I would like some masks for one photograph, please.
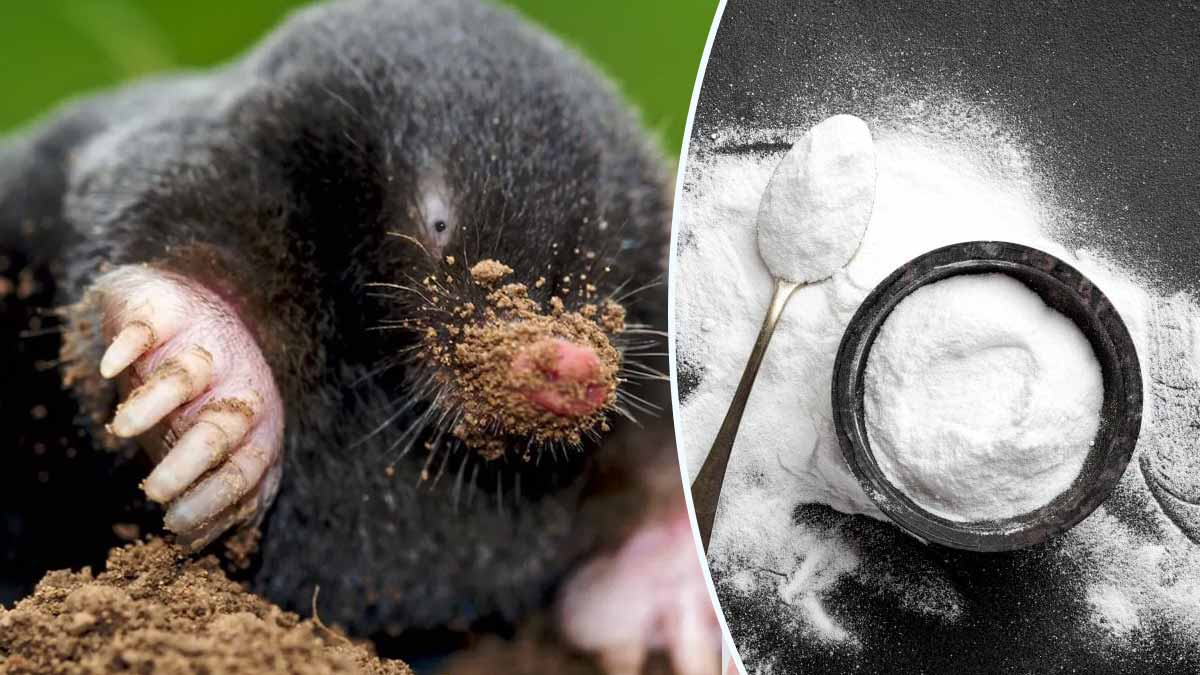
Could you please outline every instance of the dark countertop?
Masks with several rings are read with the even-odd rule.
[[[916,97],[952,91],[1001,113],[1033,153],[1037,171],[1054,182],[1055,189],[1091,228],[1094,236],[1113,240],[1087,242],[1159,262],[1164,284],[1200,291],[1196,262],[1200,255],[1200,2],[984,2],[941,0],[894,2],[819,0],[730,0],[709,59],[692,135],[701,137],[731,122],[765,127],[810,126],[829,111],[854,112],[864,117],[897,94]]]

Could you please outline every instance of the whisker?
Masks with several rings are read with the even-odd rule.
[[[402,445],[406,446],[399,452],[398,457],[403,457],[411,451],[416,437],[427,427],[431,417],[428,408],[414,423],[389,446],[388,451],[392,452]]]
[[[414,322],[404,322],[402,323],[390,324],[367,327],[365,330],[369,332],[389,331],[400,330],[414,330],[417,324]],[[410,351],[406,349],[405,351]]]
[[[616,294],[620,293],[632,280],[631,276],[617,286],[608,294],[607,299],[612,300]]]
[[[662,407],[655,403],[639,396],[628,392],[618,392],[618,396],[623,396],[627,399],[625,403],[637,403],[653,411],[661,411]]]
[[[635,372],[643,374],[660,375],[665,375],[665,373],[641,361],[634,359],[625,359],[620,370],[625,371]]]
[[[663,380],[662,374],[656,373],[651,373],[622,369],[619,373],[618,380],[621,385],[641,386],[648,381],[659,381]]]
[[[640,423],[638,419],[624,407],[618,403],[613,405],[611,409],[628,420],[640,426]]]
[[[618,304],[624,304],[625,301],[637,294],[657,287],[662,285],[663,281],[660,279],[648,283],[627,292],[612,300]]]
[[[22,339],[39,337],[47,335],[64,333],[66,329],[62,326],[53,326],[55,327],[33,330],[35,329],[30,329],[19,332],[18,335]]]
[[[408,292],[415,294],[428,304],[433,304],[431,300],[417,288],[400,284],[385,282],[370,282],[363,285],[366,287],[379,287]]]
[[[441,446],[441,440],[443,432],[439,429],[433,443],[434,449],[431,453],[436,453],[440,452],[442,456],[442,461],[430,487],[436,487],[440,480],[444,474],[450,458],[451,452]]]
[[[617,345],[621,352],[641,352],[641,350],[648,349],[654,347],[661,347],[659,340],[640,340],[636,341],[622,342]]]
[[[432,452],[428,454],[428,455],[420,473],[417,476],[416,486],[419,487],[421,483],[427,481],[429,478],[429,467],[431,466],[432,462],[436,455],[436,453]],[[430,489],[432,489],[432,485],[430,485]]]
[[[431,274],[426,277],[426,281],[419,281],[410,274],[406,273],[405,277],[414,284],[418,286],[426,286],[426,282],[431,280],[434,288],[447,296],[452,295],[449,289],[442,285],[441,280],[436,274]]]
[[[453,494],[453,501],[454,507],[457,513],[459,506],[465,472],[465,468],[470,458],[469,453],[464,453],[457,472]]]
[[[473,462],[472,465],[471,475],[467,482],[471,485],[475,485],[480,466],[480,462]],[[470,490],[469,492],[467,504],[469,506],[473,505],[475,496],[480,490]]]
[[[403,364],[404,359],[400,358],[387,358],[382,361],[380,365],[365,372],[351,383],[351,387],[357,387],[361,385],[365,382],[391,369]]]
[[[622,331],[622,334],[633,335],[652,335],[665,338],[670,336],[666,331],[653,329],[633,328],[626,327],[626,329]]]
[[[392,231],[388,231],[386,234],[393,237],[408,241],[417,245],[427,256],[432,257],[421,241],[406,233]]]

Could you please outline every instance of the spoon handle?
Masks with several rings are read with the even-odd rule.
[[[787,302],[801,284],[776,279],[771,303],[729,408],[705,461],[691,488],[694,507],[703,546],[707,551],[724,478],[745,407],[764,355]]]

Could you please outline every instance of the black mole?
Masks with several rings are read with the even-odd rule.
[[[471,623],[486,618],[514,619],[542,604],[570,566],[632,510],[637,499],[592,497],[598,475],[612,485],[639,473],[630,456],[647,465],[674,463],[667,418],[645,414],[667,396],[650,361],[661,356],[665,321],[664,275],[670,213],[670,170],[613,88],[571,50],[504,10],[465,0],[355,0],[318,6],[296,14],[245,58],[213,71],[156,79],[73,103],[0,147],[0,246],[57,289],[53,294],[9,296],[5,319],[32,314],[29,302],[62,308],[80,302],[101,274],[141,264],[209,289],[236,309],[269,366],[284,409],[282,489],[265,517],[254,589],[290,609],[307,611],[318,585],[320,616],[362,634]],[[482,305],[485,290],[471,280],[467,266],[483,259],[501,260],[537,305],[571,313],[605,298],[624,305],[626,327],[610,336],[622,362],[610,420],[575,443],[528,443],[495,459],[482,458],[451,434],[445,382],[430,377],[432,365],[414,356],[423,338],[407,320],[429,310],[428,279]],[[80,425],[97,440],[116,400],[114,386],[77,374],[69,379],[81,404]],[[75,316],[77,336],[63,370],[94,364],[106,345],[95,327]],[[22,411],[48,392],[44,373],[12,366],[37,386],[5,392],[5,407]],[[74,509],[85,511],[112,486],[97,475],[88,481],[72,478]],[[1,504],[12,533],[7,554],[35,539],[12,499]],[[455,333],[463,320],[449,315],[435,330]],[[34,422],[23,422],[17,440],[28,443]],[[54,523],[89,522],[83,514]],[[623,412],[652,428],[641,431]]]

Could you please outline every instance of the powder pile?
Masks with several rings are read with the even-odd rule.
[[[1099,426],[1103,389],[1102,372],[1089,342],[1073,321],[1045,304],[1037,294],[1015,278],[1003,274],[957,275],[920,288],[902,300],[884,322],[868,355],[864,401],[869,443],[883,474],[921,507],[952,521],[974,521],[1014,517],[1042,507],[1069,488],[1081,470]]]
[[[725,481],[709,554],[723,604],[762,607],[754,624],[730,624],[739,640],[755,643],[750,659],[769,669],[773,656],[768,650],[799,644],[852,645],[859,640],[850,626],[865,621],[861,602],[846,602],[844,589],[853,587],[877,597],[905,598],[916,581],[939,582],[938,598],[919,613],[953,625],[969,614],[971,598],[957,590],[951,576],[919,548],[897,561],[895,551],[859,545],[853,536],[830,536],[797,516],[812,504],[826,504],[841,512],[883,518],[844,465],[831,419],[829,387],[836,350],[847,323],[868,292],[899,265],[934,248],[967,240],[998,239],[1034,246],[1066,260],[1094,281],[1117,306],[1139,349],[1146,386],[1143,427],[1135,457],[1114,498],[1050,546],[1015,557],[1069,589],[1084,609],[1083,626],[1059,624],[1061,631],[1121,641],[1130,650],[1137,635],[1170,635],[1200,649],[1200,556],[1192,540],[1200,540],[1200,468],[1195,461],[1172,464],[1168,457],[1194,456],[1196,411],[1200,409],[1200,375],[1197,368],[1200,308],[1188,295],[1163,295],[1152,284],[1099,252],[1067,250],[1060,242],[1073,238],[1077,212],[1060,209],[1021,145],[989,111],[954,98],[898,106],[870,119],[879,170],[875,205],[863,242],[848,266],[829,280],[798,290],[779,325],[749,401]],[[684,175],[684,192],[678,209],[676,259],[672,268],[675,364],[681,385],[680,438],[694,480],[728,406],[766,310],[772,281],[757,249],[755,223],[760,199],[777,162],[803,130],[725,128],[692,144]],[[1169,484],[1191,486],[1178,498],[1178,514],[1165,511],[1167,491],[1150,492],[1164,473],[1176,474]],[[1038,598],[1031,596],[1024,609],[1032,620]],[[889,566],[887,574],[867,574],[878,565]]]
[[[364,647],[310,620],[305,621],[243,590],[221,572],[215,556],[191,561],[182,550],[158,539],[111,551],[106,571],[94,577],[90,570],[47,573],[34,592],[11,609],[0,608],[0,672],[12,675],[105,675],[122,672],[180,675],[195,673],[220,673],[232,675],[332,675],[341,673],[363,675],[408,675],[412,671],[400,661],[379,660]]]
[[[871,212],[876,171],[874,150],[869,129],[863,121],[851,115],[835,115],[816,125],[803,136],[777,166],[763,194],[758,219],[758,245],[762,258],[775,276],[795,282],[811,282],[827,278],[846,263],[857,248]]]

